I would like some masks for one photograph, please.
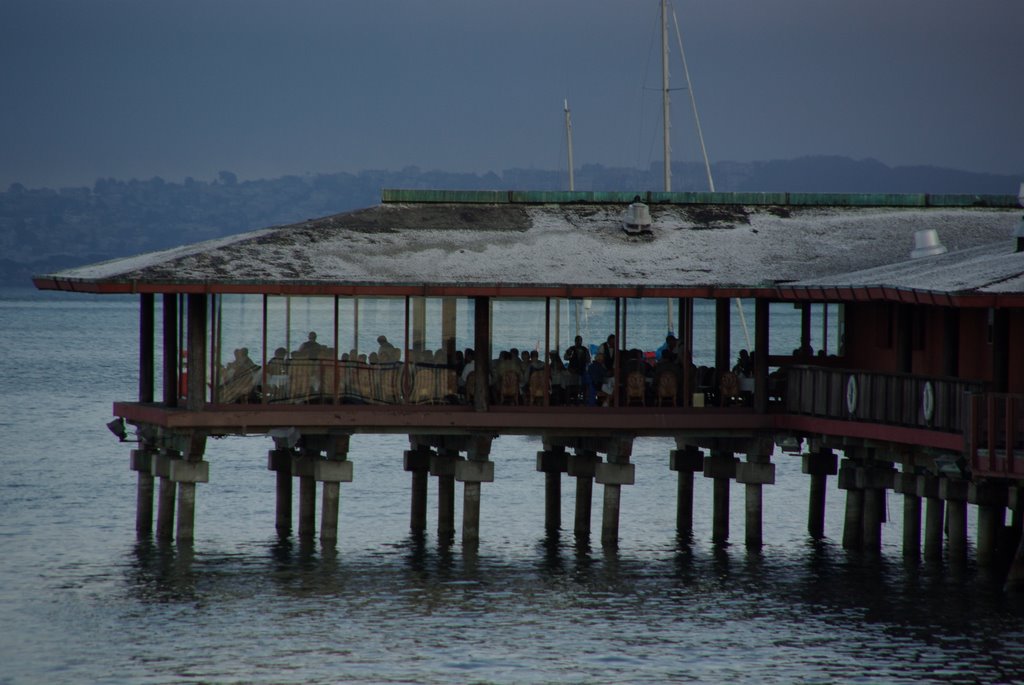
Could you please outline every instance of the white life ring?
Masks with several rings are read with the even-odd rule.
[[[934,416],[935,405],[934,388],[931,381],[926,381],[922,389],[922,413],[926,423],[931,424]]]
[[[858,389],[856,376],[850,375],[847,380],[845,391],[846,397],[846,406],[849,414],[854,415],[856,414],[858,399]]]

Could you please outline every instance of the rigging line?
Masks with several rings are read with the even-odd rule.
[[[675,28],[677,41],[682,61],[685,78],[690,96],[691,105],[693,113],[705,166],[710,191],[715,192],[714,182],[704,140],[699,117],[695,101],[695,97],[689,73],[682,42],[677,15],[673,6],[672,11],[673,20]]]
[[[646,59],[643,79],[641,83],[639,100],[640,104],[639,120],[640,124],[637,141],[637,147],[635,163],[638,167],[649,169],[653,155],[653,148],[656,143],[655,137],[651,138],[646,160],[644,161],[642,150],[644,146],[645,138],[646,110],[646,101],[642,93],[647,90],[660,90],[647,86],[650,77],[652,56],[655,48],[655,43],[658,33],[657,29],[660,25],[660,11],[655,15],[654,30],[650,34],[649,46]]]

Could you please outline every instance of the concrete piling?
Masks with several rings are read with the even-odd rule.
[[[863,501],[862,520],[863,525],[861,543],[862,548],[869,551],[880,551],[882,525],[885,519],[887,490],[893,487],[896,473],[891,464],[880,462],[873,462],[855,469],[855,488],[862,492]]]
[[[684,445],[679,449],[671,451],[669,469],[678,473],[676,519],[677,534],[688,535],[692,533],[693,521],[694,473],[703,472],[704,464],[704,456],[696,445]]]
[[[894,474],[893,490],[903,495],[903,522],[902,543],[903,555],[909,559],[915,559],[920,556],[921,546],[921,523],[922,505],[917,486],[918,477],[911,467],[904,465],[904,471]]]
[[[939,495],[946,502],[947,522],[947,547],[950,563],[963,564],[967,561],[967,509],[968,481],[943,477],[939,481]]]
[[[275,529],[282,534],[288,534],[292,528],[292,470],[293,452],[286,449],[276,449],[268,451],[268,470],[275,472],[276,476],[275,490],[276,494],[275,511]]]
[[[172,540],[174,536],[174,525],[177,488],[175,483],[169,479],[171,455],[165,451],[153,455],[152,465],[153,469],[152,476],[159,478],[157,508],[156,539],[165,541]]]
[[[736,475],[738,459],[734,457],[732,452],[717,450],[712,450],[711,455],[704,459],[704,477],[713,478],[713,525],[712,542],[717,543],[724,543],[728,541],[729,535],[729,504],[730,482]]]
[[[621,485],[632,485],[635,481],[635,465],[628,463],[595,463],[595,480],[604,486],[603,508],[602,515],[602,544],[606,546],[616,546],[618,541],[621,489]]]
[[[405,451],[403,455],[403,469],[412,474],[411,489],[410,522],[410,529],[415,532],[422,532],[426,530],[427,524],[427,504],[428,484],[430,469],[430,460],[433,453],[430,449],[420,448]]]
[[[322,542],[335,542],[338,538],[338,528],[340,504],[340,482],[352,482],[354,470],[353,463],[347,460],[346,455],[336,453],[332,459],[320,460],[314,463],[313,479],[315,483],[322,483],[321,520],[320,538]]]
[[[840,489],[846,490],[846,496],[842,545],[846,549],[861,549],[863,540],[864,516],[864,491],[857,486],[856,479],[857,463],[850,459],[845,459],[839,470],[838,477],[838,485]]]
[[[945,514],[945,501],[939,497],[939,478],[932,474],[919,474],[917,478],[917,496],[925,500],[924,542],[923,555],[926,560],[934,561],[942,558],[943,529]]]
[[[569,456],[567,460],[567,474],[576,479],[576,494],[574,531],[577,536],[589,536],[591,528],[592,501],[593,485],[596,469],[596,465],[599,459],[594,451],[576,450],[575,454]]]
[[[747,453],[747,461],[735,463],[737,483],[745,485],[745,543],[748,548],[759,549],[763,544],[763,506],[762,489],[764,485],[771,485],[775,483],[775,466],[770,460],[770,454]]]
[[[1004,585],[1004,591],[1016,595],[1024,594],[1024,488],[1013,486],[1008,489],[1008,505],[1014,512],[1012,529],[1015,533],[1018,540],[1015,552]]]
[[[564,448],[552,448],[538,452],[536,459],[536,471],[545,473],[545,530],[550,532],[557,531],[561,528],[561,474],[567,471],[568,458]]]
[[[136,525],[137,536],[146,537],[152,534],[153,516],[154,481],[152,470],[153,451],[149,449],[141,448],[130,452],[130,468],[137,472]]]
[[[463,505],[463,519],[462,542],[464,546],[474,546],[479,543],[480,529],[480,517],[481,483],[494,481],[494,462],[483,459],[458,460],[455,465],[455,480],[463,483],[464,494]]]
[[[457,453],[450,450],[442,449],[430,457],[430,475],[436,476],[438,484],[438,512],[437,533],[440,539],[449,540],[455,535],[455,472],[456,464],[460,458]]]
[[[305,455],[297,455],[293,460],[292,471],[299,480],[298,534],[299,538],[310,538],[314,536],[315,530],[315,515],[317,492],[317,485],[313,475],[313,469],[314,463],[312,457]]]
[[[195,484],[209,482],[209,465],[207,461],[197,460],[173,459],[169,462],[169,473],[168,480],[173,484],[177,484],[177,493],[178,505],[176,533],[177,542],[190,542],[194,537],[195,503]]]
[[[990,566],[995,563],[998,540],[1003,527],[1007,502],[1007,486],[990,481],[970,482],[968,489],[968,501],[978,507],[976,547],[976,556],[979,566]]]
[[[802,472],[810,476],[808,512],[808,533],[814,539],[824,539],[827,484],[827,478],[838,474],[838,458],[831,449],[818,447],[809,452],[802,455]]]

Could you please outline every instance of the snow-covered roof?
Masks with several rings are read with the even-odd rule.
[[[1010,207],[801,206],[713,203],[651,204],[652,232],[634,237],[621,230],[625,202],[595,202],[545,204],[504,202],[390,202],[365,209],[35,277],[38,287],[105,292],[145,290],[163,292],[201,289],[211,292],[267,292],[301,286],[323,292],[343,292],[345,287],[425,286],[469,293],[476,288],[600,287],[609,288],[770,288],[783,282],[823,283],[836,274],[886,267],[908,259],[916,230],[935,229],[950,251],[978,249],[996,242],[1012,250],[1011,234],[1021,211]],[[960,281],[931,274],[928,282],[937,287],[960,288]],[[1024,262],[1007,256],[1007,270],[1022,274]]]

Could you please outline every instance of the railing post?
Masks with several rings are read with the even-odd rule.
[[[1005,456],[1003,473],[1012,473],[1011,467],[1014,459],[1013,448],[1015,441],[1015,400],[1011,395],[1005,398]]]

